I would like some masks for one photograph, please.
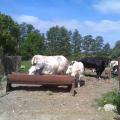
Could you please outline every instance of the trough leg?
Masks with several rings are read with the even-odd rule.
[[[71,88],[71,90],[70,91],[72,96],[75,96],[75,82],[73,82]]]
[[[108,74],[109,80],[111,80],[111,67]]]
[[[71,89],[72,85],[68,85],[68,90],[71,91]]]
[[[6,92],[10,91],[12,88],[11,83],[9,83],[7,82],[6,88]]]

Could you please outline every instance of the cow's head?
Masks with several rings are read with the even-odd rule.
[[[118,73],[118,65],[114,66],[112,69],[112,73],[115,75],[119,74]]]
[[[71,74],[72,72],[72,65],[69,65],[67,69],[66,74]]]
[[[78,61],[72,61],[71,60],[70,65],[72,65],[76,62]]]
[[[29,75],[35,75],[37,70],[39,69],[39,68],[35,66],[31,66],[31,68],[29,70]]]

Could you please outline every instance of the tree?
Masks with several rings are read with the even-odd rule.
[[[19,29],[19,25],[15,22],[13,20],[10,16],[0,13],[0,45],[3,49],[3,54],[13,55],[17,53],[16,52],[18,48],[18,45],[17,47],[19,40],[20,34]]]
[[[106,56],[109,57],[110,57],[111,51],[110,45],[111,44],[107,43],[103,46],[102,55],[106,57]]]
[[[50,28],[48,32],[47,33],[47,45],[48,49],[47,50],[49,55],[54,55],[61,54],[67,56],[71,55],[70,54],[70,39],[69,32],[63,27],[56,26],[51,28]]]
[[[93,53],[93,50],[94,40],[92,36],[93,35],[87,35],[85,36],[84,36],[82,44],[83,51],[85,54],[89,54]]]
[[[70,57],[71,51],[70,39],[70,35],[67,29],[63,27],[60,28],[61,35],[61,39],[59,41],[59,53],[64,55],[68,57],[69,55]]]
[[[24,23],[20,25],[20,28],[21,32],[20,30],[21,36],[21,42],[19,51],[20,53],[23,57],[23,59],[30,59],[33,55],[38,54],[44,54],[44,39],[45,39],[43,35],[36,29],[31,25],[29,24]]]
[[[95,39],[95,44],[94,49],[96,52],[96,54],[97,56],[101,55],[101,54],[103,47],[104,44],[103,43],[104,41],[102,36],[97,36]]]
[[[73,31],[72,40],[72,44],[74,53],[80,53],[81,49],[81,46],[82,38],[77,29],[75,29],[74,33]]]
[[[111,55],[113,59],[118,59],[116,58],[120,57],[120,40],[118,40],[115,45],[115,46],[112,51],[112,55]]]
[[[81,49],[82,38],[77,29],[76,28],[72,35],[72,44],[71,42],[72,46],[73,50],[72,50],[74,55],[77,57],[78,56],[79,56]]]
[[[58,43],[58,42],[60,38],[60,30],[58,26],[50,28],[48,32],[47,33],[47,51],[49,55],[56,55],[58,52],[58,48],[59,50],[58,46],[59,48]]]
[[[31,24],[24,23],[24,22],[18,26],[20,26],[20,36],[23,41],[28,35],[30,33],[36,30],[35,29]]]

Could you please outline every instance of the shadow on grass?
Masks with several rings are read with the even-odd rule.
[[[49,91],[57,93],[60,92],[70,92],[71,86],[72,85],[65,85],[67,86],[63,85],[65,86],[50,85],[30,85],[26,84],[24,85],[18,84],[16,85],[12,85],[11,91],[21,90],[32,91]],[[83,80],[78,81],[80,82],[80,87],[84,86],[85,85],[85,81]]]
[[[80,87],[84,86],[85,84],[85,80],[80,80]]]

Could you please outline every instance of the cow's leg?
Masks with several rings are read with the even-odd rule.
[[[75,88],[75,82],[73,82],[71,88],[70,92],[72,96],[75,96],[76,93]]]
[[[75,75],[75,79],[76,83],[75,81],[75,88],[77,85],[78,89],[80,86],[80,75],[78,74]]]
[[[70,91],[72,87],[72,85],[68,85],[68,90]]]
[[[101,77],[103,71],[98,71],[98,72],[97,76],[100,81]]]
[[[80,84],[80,76],[77,80],[77,86],[79,89],[81,85]]]
[[[101,77],[99,76],[101,76],[100,71],[96,70],[97,76],[97,77],[100,81]]]
[[[100,69],[99,72],[99,77],[101,80],[101,76],[103,72],[105,69],[105,67],[104,67]]]
[[[11,83],[7,83],[6,88],[6,92],[10,91],[12,88]]]
[[[99,71],[96,69],[97,78],[99,78]]]

